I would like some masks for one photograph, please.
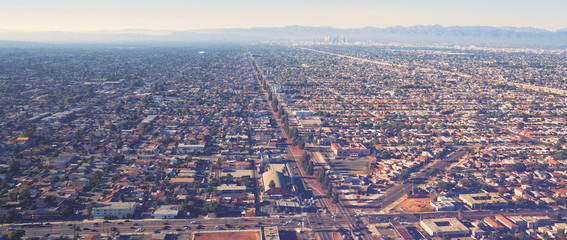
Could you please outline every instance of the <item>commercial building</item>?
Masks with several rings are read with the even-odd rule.
[[[93,217],[96,219],[101,219],[106,217],[117,218],[123,218],[126,216],[134,214],[136,207],[136,203],[130,202],[97,202],[93,209]]]
[[[519,226],[511,221],[509,219],[502,215],[497,215],[496,214],[495,219],[504,226],[508,228],[512,233],[516,233],[519,229]]]
[[[266,172],[262,174],[262,181],[265,195],[271,198],[280,198],[290,193],[288,191],[285,187],[285,180],[282,172],[275,170],[271,168]]]
[[[185,186],[189,187],[193,186],[194,182],[194,178],[182,177],[178,177],[180,178],[171,178],[169,182],[172,184],[182,185]]]
[[[453,211],[457,210],[457,208],[454,202],[451,198],[445,197],[440,195],[436,200],[437,201],[432,201],[430,202],[430,206],[436,211]]]
[[[485,217],[483,220],[483,222],[493,229],[497,231],[502,231],[506,228],[493,219],[489,217]]]
[[[246,192],[247,188],[246,186],[239,186],[235,184],[223,184],[217,187],[217,194],[237,193],[242,193]]]
[[[478,193],[476,194],[463,194],[459,195],[459,199],[463,201],[466,205],[473,209],[490,208],[495,208],[504,207],[509,203],[503,198],[495,193]]]
[[[179,213],[179,209],[178,206],[174,205],[165,205],[161,206],[152,213],[152,215],[154,218],[163,219],[172,219],[177,217]]]
[[[397,221],[391,221],[390,224],[398,234],[401,239],[406,240],[412,240],[414,239],[404,226],[399,222]]]
[[[331,149],[333,153],[337,156],[345,157],[350,156],[365,156],[370,155],[370,149],[369,149],[361,143],[356,142],[358,143],[352,143],[347,146],[344,146],[338,143],[332,143],[331,145]]]
[[[437,219],[425,219],[420,221],[420,226],[432,237],[455,236],[465,236],[469,234],[470,230],[462,223],[458,219],[454,218],[441,218]]]

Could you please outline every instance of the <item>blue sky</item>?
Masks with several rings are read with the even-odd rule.
[[[427,25],[439,24],[445,26],[513,26],[520,27],[527,26],[553,30],[567,28],[567,0],[393,0],[387,1],[377,0],[199,0],[49,0],[0,0],[0,29],[31,31],[88,31],[138,29],[169,30],[188,30],[212,28],[237,28],[287,26],[292,25],[317,26],[331,26],[341,28],[357,28],[369,26],[377,27]]]

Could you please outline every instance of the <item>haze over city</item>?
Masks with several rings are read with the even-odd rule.
[[[170,30],[175,31],[220,28],[282,27],[291,25],[314,26],[330,26],[340,28],[360,28],[369,26],[380,27],[425,25],[460,26],[496,26],[533,27],[554,31],[566,27],[567,18],[564,11],[567,7],[567,2],[560,0],[544,0],[540,1],[522,0],[514,0],[492,1],[488,0],[466,1],[436,0],[425,1],[415,0],[393,1],[375,1],[365,0],[343,1],[339,0],[279,1],[245,0],[238,1],[226,0],[198,1],[167,0],[163,1],[137,0],[115,1],[111,0],[89,1],[55,0],[46,1],[36,0],[21,1],[9,0],[0,4],[0,29],[15,31],[69,31],[73,32],[98,31],[116,31],[130,29]]]

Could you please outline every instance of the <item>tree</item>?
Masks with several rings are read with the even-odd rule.
[[[523,163],[519,162],[515,162],[512,166],[512,169],[519,172],[524,172],[526,169],[526,165]]]
[[[303,140],[299,140],[298,145],[299,148],[301,149],[305,149],[305,142]]]
[[[333,196],[332,203],[336,204],[337,203],[339,202],[339,195],[338,193],[334,193]]]
[[[30,188],[29,186],[25,186],[20,190],[18,195],[18,199],[20,199],[22,204],[25,205],[31,201],[31,197]]]
[[[533,206],[533,202],[527,199],[525,199],[521,198],[521,199],[516,200],[514,203],[517,208],[528,208],[532,206]]]
[[[472,180],[469,178],[464,178],[460,180],[459,183],[461,186],[469,188],[477,187],[480,184],[476,181]]]
[[[47,205],[52,206],[54,206],[55,205],[57,200],[55,196],[49,195],[50,196],[46,196],[44,201],[45,201]]]
[[[397,177],[398,179],[399,180],[403,181],[409,178],[410,176],[410,172],[407,170],[402,171]]]
[[[432,168],[430,169],[425,172],[426,176],[431,177],[436,176],[438,174],[439,170],[438,168]]]
[[[529,185],[533,185],[534,183],[534,174],[532,173],[531,172],[528,176],[527,182]]]
[[[314,171],[314,165],[312,161],[309,161],[309,162],[305,170],[307,175],[313,175]]]
[[[220,206],[220,203],[215,201],[209,201],[211,202],[206,202],[203,206],[203,211],[211,213],[214,212],[216,212]]]
[[[332,184],[329,184],[325,190],[327,191],[327,194],[326,195],[330,197],[331,196],[333,195],[333,189]]]
[[[12,240],[21,240],[24,235],[25,237],[25,230],[17,229],[19,230],[12,231],[9,235],[9,239]]]
[[[437,188],[439,188],[443,190],[447,191],[451,190],[454,186],[456,184],[452,183],[443,181],[439,181],[437,184]]]
[[[299,158],[301,164],[304,169],[307,167],[309,160],[310,162],[310,157],[308,153],[305,151],[304,151],[300,158],[300,160]]]
[[[69,206],[64,207],[61,211],[61,213],[64,217],[68,217],[72,215],[73,215],[74,211],[73,207]]]

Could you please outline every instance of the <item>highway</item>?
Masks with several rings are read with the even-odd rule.
[[[176,232],[178,233],[187,231],[210,230],[215,230],[218,225],[224,229],[237,230],[236,226],[242,226],[246,229],[258,229],[262,226],[268,226],[277,225],[280,229],[294,230],[302,220],[302,216],[298,215],[291,216],[289,215],[283,215],[278,218],[255,217],[247,218],[220,218],[182,219],[151,219],[129,220],[112,220],[76,221],[52,222],[51,225],[41,227],[21,228],[19,224],[4,224],[0,226],[0,231],[5,232],[12,231],[9,229],[25,229],[27,237],[40,236],[44,234],[73,235],[76,233],[83,235],[87,233],[97,233],[106,234],[116,232],[131,234],[133,233],[144,234],[135,231],[140,228],[145,228],[144,233],[153,233],[157,230],[162,233],[167,232]],[[72,230],[73,226],[78,227],[78,231]],[[224,224],[228,224],[232,227],[230,229]],[[117,231],[113,231],[111,227],[115,227]],[[286,222],[290,222],[290,224],[283,224]],[[189,229],[183,227],[188,225]],[[196,228],[201,225],[201,229]],[[197,223],[190,223],[195,221]],[[92,224],[98,224],[97,226]]]

